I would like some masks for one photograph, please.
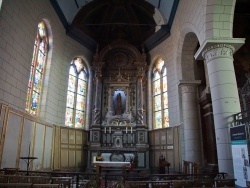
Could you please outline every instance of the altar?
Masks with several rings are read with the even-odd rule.
[[[139,170],[144,170],[149,169],[149,156],[148,133],[148,128],[145,123],[146,119],[146,113],[144,109],[146,104],[145,101],[146,95],[144,87],[145,72],[147,68],[146,60],[143,54],[138,53],[134,54],[137,50],[124,45],[124,41],[117,41],[111,51],[105,51],[100,55],[96,53],[93,64],[95,86],[93,98],[93,111],[91,119],[88,150],[88,158],[91,159],[95,156],[97,156],[98,151],[102,153],[102,157],[105,162],[93,163],[89,160],[87,169],[95,169],[94,165],[118,165],[116,168],[124,164],[130,163],[132,159],[136,159],[136,167]],[[139,61],[131,61],[131,58],[137,56]],[[118,48],[119,52],[115,49]]]

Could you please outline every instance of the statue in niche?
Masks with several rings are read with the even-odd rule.
[[[117,95],[117,109],[116,113],[117,115],[121,115],[122,113],[122,97],[120,93]]]

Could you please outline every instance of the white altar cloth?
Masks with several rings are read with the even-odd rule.
[[[130,166],[130,162],[119,162],[105,161],[94,161],[93,164],[94,166],[109,167],[128,167]]]

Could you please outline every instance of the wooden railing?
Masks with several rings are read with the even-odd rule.
[[[131,174],[123,173],[117,175],[104,173],[100,175],[101,180],[101,184],[97,186],[96,179],[96,173],[65,172],[59,172],[51,171],[47,172],[39,171],[30,171],[29,176],[26,175],[26,171],[18,171],[16,175],[4,175],[4,171],[0,171],[0,187],[4,187],[4,185],[8,184],[11,186],[16,184],[31,187],[45,185],[41,187],[55,187],[57,186],[62,188],[77,187],[94,187],[92,188],[99,187],[103,188],[108,187],[162,187],[160,188],[169,187],[185,187],[189,186],[194,187],[200,185],[207,187],[212,185],[215,187],[222,187],[227,186],[229,187],[235,185],[235,179],[226,179],[226,173],[204,174],[159,174],[137,173],[135,172]]]

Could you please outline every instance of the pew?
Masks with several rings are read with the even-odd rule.
[[[215,182],[215,187],[235,187],[235,183],[236,179],[218,179],[214,180]]]
[[[27,188],[31,188],[32,186],[32,184],[30,183],[0,183],[0,187],[3,188],[7,188],[11,187],[9,188],[14,187]]]
[[[58,184],[32,184],[32,187],[35,188],[58,188],[61,186]]]
[[[135,188],[143,188],[147,187],[158,188],[170,188],[172,185],[172,181],[170,180],[167,180],[163,181],[125,181],[125,185],[128,187]]]

